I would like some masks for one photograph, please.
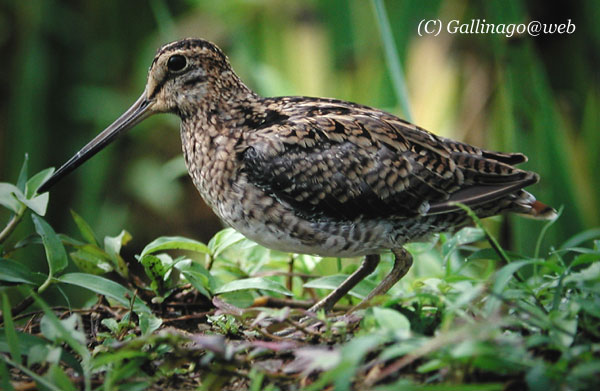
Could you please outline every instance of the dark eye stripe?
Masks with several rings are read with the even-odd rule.
[[[205,82],[207,79],[207,77],[203,75],[200,75],[188,80],[186,80],[183,84],[184,86],[188,86],[197,84],[198,83]]]

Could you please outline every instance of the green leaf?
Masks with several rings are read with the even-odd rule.
[[[245,237],[240,233],[231,228],[227,228],[220,231],[212,237],[208,244],[209,252],[213,258],[217,258],[221,253],[233,245],[245,239]]]
[[[82,236],[87,242],[91,244],[98,245],[98,242],[91,226],[78,214],[71,209],[71,215],[77,226]]]
[[[30,178],[27,182],[25,188],[25,194],[28,199],[34,198],[34,197],[39,187],[54,173],[54,168],[48,168],[41,171]]]
[[[0,258],[0,281],[15,283],[25,283],[34,285],[38,285],[42,284],[47,276],[40,273],[34,273],[26,266],[11,259]]]
[[[45,344],[41,343],[33,346],[28,350],[27,357],[27,366],[31,367],[31,366],[36,364],[51,363],[60,363],[60,355],[62,351],[62,347],[55,347],[51,349],[49,344]]]
[[[447,364],[441,360],[437,359],[433,359],[419,366],[416,370],[419,373],[427,373],[438,370],[447,366]]]
[[[29,156],[26,152],[24,155],[24,159],[23,164],[20,170],[16,185],[23,192],[25,192],[26,185],[28,174],[28,168]]]
[[[245,291],[236,291],[219,294],[219,298],[227,303],[238,308],[248,308],[254,304],[254,296],[250,295]]]
[[[15,362],[22,363],[21,351],[19,341],[13,321],[11,308],[9,300],[7,295],[3,293],[2,298],[2,311],[4,318],[4,328],[6,339],[12,358]]]
[[[68,262],[67,259],[67,255],[64,247],[61,241],[55,232],[49,224],[39,216],[32,214],[32,218],[36,231],[41,238],[46,252],[46,257],[48,262],[50,278],[66,268]]]
[[[100,276],[97,276],[84,273],[69,273],[62,276],[58,279],[61,282],[78,286],[88,289],[94,292],[105,296],[128,308],[130,307],[130,301],[134,294],[130,290],[119,284],[113,281]],[[133,310],[138,313],[151,313],[150,309],[137,297],[136,297]]]
[[[48,345],[48,341],[40,337],[17,331],[18,340],[20,345],[20,350],[23,352],[29,352],[37,346],[44,347]],[[64,362],[81,374],[83,373],[80,362],[69,352],[63,349],[61,349],[60,360]],[[0,352],[5,352],[9,351],[8,342],[5,336],[4,330],[0,329]]]
[[[26,199],[21,191],[21,190],[12,184],[8,183],[0,183],[0,204],[10,210],[16,213],[21,209],[21,204],[19,203],[19,199]]]
[[[41,318],[40,325],[40,329],[44,337],[56,343],[66,342],[65,337],[65,333],[80,345],[85,346],[86,342],[86,338],[80,314],[71,314],[67,319],[59,319],[60,327],[59,324],[54,321],[52,317],[46,315]]]
[[[570,274],[564,278],[564,283],[565,285],[569,283],[588,281],[600,281],[600,263],[596,262],[578,272],[575,272]]]
[[[540,391],[551,390],[556,389],[555,385],[555,380],[549,376],[549,370],[543,362],[539,362],[532,368],[527,373],[525,377],[529,390],[534,391]]]
[[[66,391],[76,391],[77,389],[70,379],[59,365],[53,363],[45,376],[54,384],[58,386],[61,390]]]
[[[410,336],[410,323],[406,316],[395,310],[388,308],[373,307],[368,310],[372,312],[373,316],[380,327],[386,331],[395,333],[396,334],[400,333],[400,338],[406,338]]]
[[[23,204],[39,215],[43,216],[45,214],[49,198],[49,194],[45,193],[41,195],[35,196],[35,192],[44,180],[53,173],[53,169],[47,169],[37,174],[26,182],[24,191],[20,190],[20,188],[9,183],[0,183],[0,204],[16,213],[22,208],[21,204]]]
[[[560,248],[562,250],[569,249],[577,246],[585,242],[596,238],[600,238],[600,228],[593,228],[579,233],[573,236],[562,244]]]
[[[85,246],[81,249],[70,253],[70,255],[73,261],[80,270],[84,272],[99,275],[107,273],[113,270],[113,265],[106,260],[106,258],[100,257],[95,253],[90,252],[85,250]]]
[[[147,245],[142,251],[139,257],[143,257],[149,254],[165,250],[187,250],[207,254],[211,253],[209,249],[204,243],[187,238],[176,236],[170,237],[159,237]]]
[[[162,324],[162,320],[154,315],[145,313],[141,313],[139,316],[139,325],[142,335],[142,336],[146,336],[157,330]]]
[[[330,275],[315,279],[308,282],[303,285],[306,288],[324,289],[333,290],[340,286],[348,277],[348,275],[340,274],[335,275]],[[358,298],[363,299],[375,288],[376,284],[368,280],[362,280],[353,288],[352,288],[348,294]]]
[[[114,237],[105,236],[104,243],[105,251],[109,256],[113,263],[118,273],[122,276],[127,278],[129,274],[127,265],[124,260],[120,255],[120,251],[122,247],[128,243],[132,238],[132,237],[126,230],[122,230],[120,234]]]
[[[86,390],[91,389],[90,385],[91,379],[90,365],[91,361],[91,354],[88,350],[86,344],[81,342],[72,335],[71,331],[67,329],[54,313],[50,307],[36,294],[32,292],[34,298],[36,303],[43,311],[45,315],[46,321],[52,325],[60,336],[60,339],[70,346],[72,350],[80,356],[82,362],[83,376]]]
[[[1,359],[2,357],[0,356],[0,388],[1,390],[10,391],[15,391],[10,381],[11,376],[7,366],[6,365],[5,361]]]
[[[443,256],[446,256],[458,247],[462,245],[479,241],[483,239],[485,235],[482,229],[474,227],[465,227],[452,236],[448,241],[443,244],[442,248],[442,252]]]
[[[585,253],[587,254],[582,254],[575,257],[571,263],[569,267],[573,268],[582,264],[594,263],[595,262],[600,261],[600,254],[596,253]]]
[[[113,318],[106,318],[102,319],[101,324],[109,329],[111,333],[116,334],[120,331],[119,323]]]
[[[61,389],[49,381],[45,378],[39,375],[25,366],[20,363],[11,360],[6,357],[0,356],[0,360],[3,360],[9,364],[15,367],[25,374],[32,378],[37,383],[40,388],[44,390],[57,391],[62,391]]]
[[[49,193],[45,193],[43,194],[29,199],[19,198],[20,201],[37,214],[41,216],[45,216],[47,207],[49,200]]]
[[[166,275],[171,269],[173,265],[173,260],[169,257],[160,257],[153,255],[146,255],[140,259],[140,263],[144,266],[145,271],[148,277],[153,281],[164,281]],[[165,254],[158,254],[161,255],[167,255]]]
[[[484,248],[471,253],[466,259],[470,261],[479,260],[485,260],[502,261],[502,260],[497,251],[492,248]],[[512,260],[517,259],[521,259],[526,258],[518,253],[512,252],[506,252],[507,256]]]
[[[292,293],[286,289],[283,285],[278,282],[266,278],[254,277],[256,278],[251,278],[236,280],[230,282],[223,285],[215,291],[215,294],[219,294],[236,291],[253,289],[260,290],[264,290],[276,292],[288,296],[292,296]]]
[[[545,263],[543,259],[532,259],[528,260],[514,261],[504,266],[495,274],[495,278],[492,290],[495,294],[501,295],[504,289],[515,273],[521,268],[528,265]],[[488,314],[494,311],[499,304],[499,300],[497,297],[491,296],[485,306],[485,308]]]
[[[167,282],[171,274],[174,263],[173,259],[168,254],[164,253],[155,256],[150,254],[140,258],[140,262],[143,266],[146,274],[150,279],[152,288],[158,295],[163,295],[167,289],[171,289],[174,284],[168,284]]]
[[[216,289],[216,281],[209,271],[200,264],[189,259],[184,259],[184,260],[177,262],[174,267],[178,270],[197,291],[206,297],[210,299],[212,295],[210,294]]]

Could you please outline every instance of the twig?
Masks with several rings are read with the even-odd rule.
[[[293,299],[279,298],[268,296],[262,296],[255,299],[251,307],[259,307],[282,308],[287,307],[294,308],[307,309],[314,305],[316,301],[308,300],[299,300]],[[352,307],[347,305],[342,305],[336,304],[333,309],[336,311],[346,311]]]
[[[163,318],[161,323],[165,324],[174,322],[183,321],[194,319],[199,319],[204,318],[209,314],[210,314],[215,311],[207,311],[209,312],[204,312],[200,313],[185,315],[179,317],[173,318]]]
[[[299,330],[307,334],[318,337],[319,337],[323,336],[319,333],[309,329],[300,323],[288,318],[287,317],[284,321],[292,326],[298,330]]]

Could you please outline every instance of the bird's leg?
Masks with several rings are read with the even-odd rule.
[[[326,312],[332,309],[334,305],[354,287],[361,281],[375,270],[380,260],[380,255],[367,255],[362,263],[357,270],[353,273],[338,287],[323,299],[318,302],[308,310],[312,312],[316,312],[322,309]]]
[[[411,254],[407,252],[403,247],[399,249],[393,249],[392,251],[395,257],[394,264],[388,275],[382,280],[380,284],[373,289],[364,300],[350,310],[349,313],[362,308],[366,307],[371,299],[378,295],[384,294],[394,285],[407,273],[411,266],[413,261]]]

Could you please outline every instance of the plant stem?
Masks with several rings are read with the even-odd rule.
[[[38,287],[37,293],[40,294],[44,292],[50,285],[52,283],[53,277],[51,270],[47,278],[42,285]]]
[[[21,220],[27,208],[23,204],[20,209],[14,214],[8,223],[5,227],[0,233],[0,244],[2,244],[10,235],[14,230]]]
[[[487,239],[491,246],[496,252],[505,264],[511,263],[511,260],[497,241],[485,227],[481,222],[478,216],[467,206],[461,203],[455,203],[455,205],[459,207],[465,211],[473,221],[477,227],[479,227],[484,233]],[[521,277],[515,274],[516,277],[520,278]]]

